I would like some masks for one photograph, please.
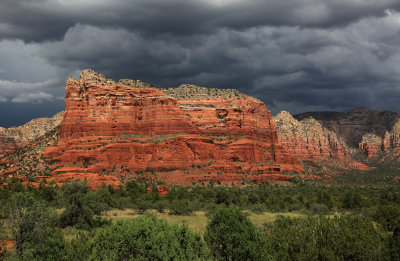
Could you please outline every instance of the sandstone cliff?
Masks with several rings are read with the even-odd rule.
[[[303,171],[298,162],[279,144],[275,126],[270,113],[261,101],[234,90],[225,90],[213,89],[191,85],[183,85],[177,88],[158,89],[140,81],[123,79],[117,82],[91,70],[83,70],[78,80],[70,78],[66,83],[65,113],[60,132],[60,139],[56,146],[48,147],[43,154],[50,161],[55,162],[52,174],[59,178],[86,173],[115,176],[122,180],[131,177],[151,179],[186,185],[196,182],[207,182],[212,180],[229,183],[237,183],[247,180],[261,181],[269,178],[278,179],[287,179],[291,177],[287,172]]]
[[[382,138],[384,137],[385,133],[391,131],[400,115],[399,113],[388,111],[373,111],[367,108],[363,107],[344,111],[345,112],[310,112],[294,115],[295,119],[301,120],[310,116],[319,121],[323,126],[336,133],[337,136],[343,138],[346,143],[347,144],[352,147],[357,148],[359,143],[362,142],[362,138],[365,134],[372,133]]]
[[[273,117],[275,122],[279,140],[279,143],[293,156],[300,160],[319,160],[329,158],[334,158],[339,161],[343,162],[349,159],[349,154],[347,146],[344,142],[339,140],[334,132],[330,131],[322,126],[320,122],[310,117],[299,121],[293,118],[291,114],[285,111],[283,111]]]
[[[372,133],[368,133],[370,134],[365,134],[362,138],[362,140],[359,145],[359,153],[367,155],[368,158],[376,157],[382,151],[383,147],[383,139],[380,137]]]
[[[63,117],[63,111],[50,118],[41,118],[35,119],[21,126],[8,128],[9,129],[0,128],[0,158],[17,150],[18,149],[27,145],[31,142],[43,135],[52,130],[56,127],[60,125]]]
[[[367,155],[368,158],[376,157],[382,154],[387,157],[394,158],[400,156],[400,120],[397,120],[390,132],[386,132],[383,137],[383,138],[373,133],[370,133],[363,136],[362,141],[359,145],[359,153]]]

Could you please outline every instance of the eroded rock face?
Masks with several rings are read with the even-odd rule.
[[[9,129],[0,128],[0,158],[15,151],[20,148],[26,145],[60,125],[63,117],[63,111],[50,118],[41,118],[35,119],[21,126],[8,128]]]
[[[58,161],[53,166],[53,175],[69,172],[74,168],[73,173],[106,173],[122,179],[133,175],[139,178],[159,179],[172,183],[187,185],[192,183],[213,180],[232,182],[240,182],[255,175],[261,181],[273,175],[280,175],[285,172],[302,171],[301,165],[279,144],[274,124],[270,113],[261,101],[233,90],[221,90],[182,84],[179,88],[158,89],[139,81],[129,80],[122,80],[115,82],[91,70],[84,70],[78,80],[70,78],[66,85],[65,115],[61,127],[60,140],[56,146],[45,150],[44,155],[51,160]]]
[[[397,120],[390,132],[386,132],[383,138],[375,134],[368,134],[364,135],[362,141],[359,145],[359,153],[366,154],[368,158],[376,157],[383,152],[383,155],[391,157],[396,157],[400,156],[400,120]]]
[[[359,145],[359,153],[367,155],[368,158],[376,157],[382,151],[383,145],[383,139],[380,137],[374,134],[367,134],[365,135],[364,135],[360,144]]]
[[[299,114],[294,116],[296,119],[301,120],[310,116],[322,123],[323,126],[336,133],[337,136],[343,138],[346,143],[351,147],[358,148],[358,144],[361,142],[364,135],[371,133],[383,138],[386,132],[391,131],[400,115],[399,113],[388,111],[373,111],[366,107],[362,107],[340,112],[311,112]]]
[[[400,153],[400,120],[398,120],[395,124],[391,132],[390,133],[390,146],[389,146],[394,154],[399,157]]]
[[[300,160],[308,160],[312,161],[317,159],[334,158],[343,162],[349,159],[349,154],[347,146],[344,142],[339,140],[334,132],[330,131],[322,126],[321,123],[310,117],[299,121],[293,118],[289,112],[283,111],[273,117],[275,122],[280,144],[293,156]]]

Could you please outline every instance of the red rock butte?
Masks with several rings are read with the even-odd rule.
[[[87,173],[93,178],[94,174],[106,181],[108,176],[116,177],[121,181],[132,178],[163,181],[169,184],[189,185],[213,181],[225,184],[239,184],[245,181],[261,182],[268,179],[286,180],[303,170],[299,163],[279,144],[276,129],[270,113],[260,100],[230,89],[215,89],[189,85],[182,85],[176,88],[159,89],[141,81],[124,79],[116,82],[91,70],[83,70],[78,80],[70,78],[66,84],[65,111],[61,126],[59,142],[45,150],[43,154],[52,164],[52,175],[62,180],[63,175],[72,176],[81,176]]]

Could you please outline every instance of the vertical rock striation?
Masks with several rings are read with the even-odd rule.
[[[69,78],[66,85],[65,114],[61,127],[60,140],[56,146],[48,148],[43,154],[50,160],[58,162],[54,165],[53,175],[64,175],[74,173],[87,173],[110,174],[122,179],[130,176],[160,179],[170,183],[187,184],[215,180],[223,182],[241,182],[246,178],[261,181],[267,178],[290,178],[290,175],[281,175],[289,171],[302,171],[301,165],[279,144],[274,124],[270,113],[261,101],[243,94],[235,90],[226,90],[212,89],[190,85],[183,85],[177,88],[159,89],[143,82],[125,79],[117,82],[91,70],[83,70],[78,80]]]
[[[292,117],[291,113],[283,111],[273,117],[275,122],[280,144],[293,156],[300,160],[308,160],[312,161],[317,159],[334,158],[339,161],[344,162],[349,159],[349,154],[347,146],[344,142],[339,140],[334,132],[330,131],[322,126],[321,123],[310,117],[299,121]]]
[[[366,107],[361,107],[343,111],[345,112],[309,112],[295,115],[294,117],[299,120],[310,117],[310,116],[322,123],[323,126],[336,133],[337,136],[343,138],[346,143],[347,144],[352,147],[357,148],[358,144],[362,141],[362,137],[366,134],[373,133],[378,136],[383,137],[387,131],[391,130],[400,116],[400,113],[389,111],[374,111]]]
[[[378,157],[382,152],[385,156],[396,157],[400,156],[400,120],[397,120],[390,132],[385,132],[384,136],[383,138],[373,133],[370,133],[363,136],[362,141],[359,145],[359,153],[367,155],[368,158]]]
[[[376,157],[382,150],[383,146],[383,142],[384,140],[380,137],[374,134],[370,133],[363,136],[362,139],[361,143],[359,145],[359,153],[367,155],[368,158]]]

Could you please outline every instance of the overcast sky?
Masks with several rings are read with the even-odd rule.
[[[166,0],[0,0],[0,126],[7,127],[24,123],[35,117],[52,115],[64,108],[65,82],[69,75],[76,77],[82,69],[91,68],[114,79],[125,78],[140,79],[159,87],[171,87],[186,83],[219,88],[234,88],[263,100],[274,114],[284,109],[294,113],[319,110],[341,110],[366,105],[374,109],[400,111],[400,0]]]

